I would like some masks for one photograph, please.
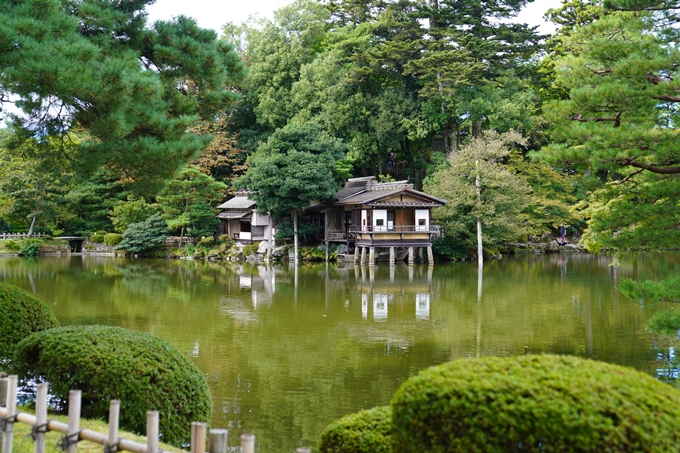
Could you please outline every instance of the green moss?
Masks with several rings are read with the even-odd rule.
[[[463,359],[427,369],[403,384],[392,399],[395,452],[464,452],[468,453],[557,452],[676,452],[680,437],[677,426],[680,421],[680,392],[670,386],[632,369],[568,356],[530,355],[512,358]]]
[[[58,326],[58,322],[53,313],[47,306],[24,290],[10,284],[0,283],[0,339],[0,359],[12,357],[16,344],[32,333],[53,328]]]
[[[24,382],[32,379],[38,382],[49,382],[52,401],[59,407],[65,407],[70,389],[82,390],[83,416],[89,418],[107,418],[110,399],[121,400],[120,427],[139,433],[145,432],[147,410],[160,411],[160,427],[163,441],[176,445],[187,443],[190,438],[190,425],[191,421],[208,422],[211,414],[211,398],[205,377],[188,358],[170,344],[149,334],[117,327],[97,326],[79,326],[59,328],[33,334],[17,345],[14,363],[15,371]]]
[[[330,424],[322,433],[319,448],[320,453],[391,453],[391,432],[392,428],[391,417],[391,410],[389,406],[382,406],[346,416]]]

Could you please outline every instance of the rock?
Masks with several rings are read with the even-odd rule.
[[[257,253],[262,254],[266,254],[268,246],[268,241],[261,241],[258,246]]]

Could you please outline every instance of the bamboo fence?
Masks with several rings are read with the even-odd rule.
[[[146,436],[146,445],[118,437],[120,406],[119,400],[111,400],[110,405],[108,427],[108,435],[87,429],[80,429],[81,390],[71,390],[69,394],[68,424],[47,419],[47,406],[48,384],[38,384],[36,390],[36,400],[35,415],[16,411],[17,395],[17,375],[0,379],[0,436],[2,443],[2,453],[12,453],[14,423],[23,423],[32,427],[32,435],[34,439],[34,453],[46,453],[45,433],[49,431],[61,433],[62,437],[58,445],[66,453],[76,453],[78,441],[88,441],[103,445],[105,453],[115,453],[121,451],[136,453],[169,453],[159,449],[159,411],[147,411]],[[206,453],[206,423],[191,422],[190,453]],[[210,429],[209,434],[209,453],[226,453],[228,434],[227,429]],[[241,437],[241,453],[255,453],[255,435],[244,433]],[[295,453],[312,453],[309,448],[298,448]]]

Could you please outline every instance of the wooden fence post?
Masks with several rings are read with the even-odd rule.
[[[206,424],[199,422],[191,422],[191,440],[190,449],[191,453],[205,453],[206,431]]]
[[[79,425],[81,409],[81,402],[82,394],[80,390],[70,390],[69,395],[68,422],[67,434],[64,442],[65,444],[65,453],[76,453],[77,447],[77,442],[79,439]]]
[[[301,447],[296,449],[296,453],[311,453],[311,448]]]
[[[45,436],[47,425],[46,427],[47,419],[47,407],[48,383],[42,383],[37,385],[35,415],[36,419],[34,427],[35,438],[34,449],[34,453],[45,453],[46,441]]]
[[[7,392],[7,388],[8,380],[5,373],[0,372],[0,407],[6,407]],[[3,430],[0,430],[0,449],[2,445],[3,435]]]
[[[109,449],[117,445],[118,441],[119,419],[120,407],[120,400],[110,400],[109,421],[109,431],[107,440],[105,445],[109,447]]]
[[[16,413],[17,378],[17,375],[12,375],[7,378],[7,385],[6,402],[5,406],[7,411],[7,417],[4,430],[2,449],[2,453],[12,453],[13,431],[13,418]]]
[[[209,453],[227,453],[228,441],[228,431],[225,429],[211,429],[209,432]]]
[[[159,443],[159,411],[147,411],[147,453],[157,453],[159,449],[158,445]]]
[[[255,440],[255,436],[251,434],[244,434],[242,435],[241,436],[241,453],[254,453]]]

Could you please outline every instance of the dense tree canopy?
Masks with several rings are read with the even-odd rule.
[[[159,21],[148,27],[144,8],[150,0],[129,0],[113,1],[83,0],[76,2],[64,0],[11,0],[0,3],[0,97],[5,115],[17,129],[16,142],[30,138],[45,146],[41,153],[55,154],[77,161],[80,171],[93,171],[103,165],[116,169],[125,177],[141,184],[157,183],[170,175],[205,146],[208,139],[186,131],[199,118],[211,118],[235,100],[233,86],[241,81],[244,75],[242,63],[230,44],[217,40],[214,31],[200,29],[193,19],[181,16],[170,22]],[[75,132],[82,134],[82,141],[75,147],[70,146]],[[7,104],[13,104],[16,109],[6,110]]]

